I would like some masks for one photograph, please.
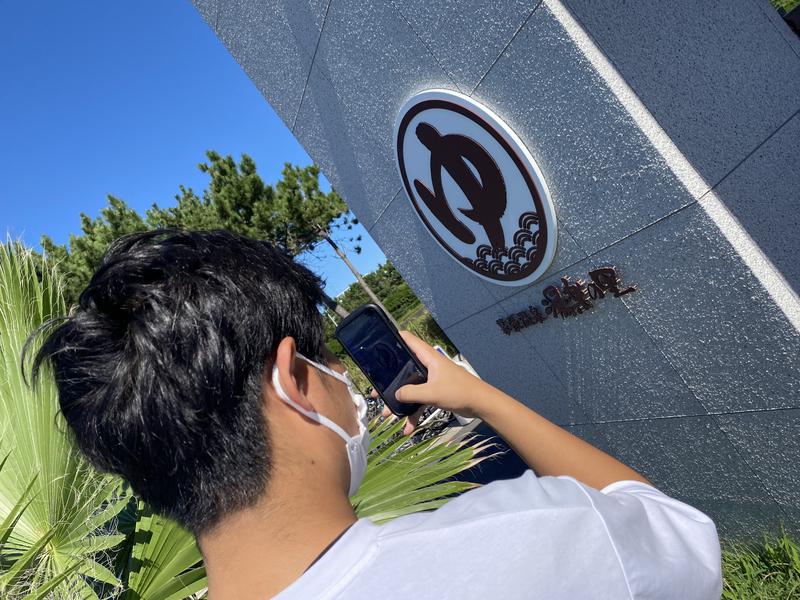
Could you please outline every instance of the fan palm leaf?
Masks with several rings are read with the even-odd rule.
[[[31,251],[15,242],[0,245],[0,456],[4,457],[4,467],[0,472],[0,523],[13,516],[13,527],[6,530],[0,558],[0,596],[21,597],[46,588],[50,598],[98,598],[94,590],[103,584],[118,586],[120,581],[104,566],[106,553],[123,539],[106,526],[126,500],[115,477],[95,472],[81,457],[69,435],[58,406],[56,386],[46,370],[37,386],[28,386],[19,361],[29,333],[51,318],[63,315],[66,311],[57,276],[46,262],[38,262]],[[29,369],[32,353],[28,353],[23,369]],[[20,502],[25,502],[24,510],[19,512]]]
[[[466,436],[448,441],[435,437],[416,444],[409,443],[408,438],[401,434],[405,421],[394,416],[382,420],[378,417],[371,422],[372,441],[370,446],[369,465],[364,479],[357,493],[351,500],[359,517],[366,517],[377,523],[382,523],[403,515],[438,508],[454,496],[477,486],[473,483],[453,480],[456,475],[493,456],[489,451],[495,446],[488,440],[476,443],[474,437]]]
[[[196,544],[194,536],[175,522],[156,514],[141,501],[137,506],[138,511],[133,547],[128,568],[126,591],[121,600],[182,600],[204,589],[206,585],[205,569],[202,564],[202,558]]]

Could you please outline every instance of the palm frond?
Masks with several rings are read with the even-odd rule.
[[[472,483],[452,480],[454,476],[482,461],[496,456],[489,451],[495,446],[489,441],[474,443],[476,438],[469,436],[453,441],[444,441],[440,438],[434,438],[415,444],[410,444],[407,437],[400,434],[405,421],[392,416],[385,419],[376,418],[369,424],[373,437],[368,458],[368,469],[359,491],[351,500],[359,517],[367,517],[379,524],[400,516],[426,510],[431,510],[443,505],[452,497],[476,486]]]
[[[97,472],[88,465],[75,447],[59,409],[56,386],[46,367],[37,386],[28,386],[22,370],[30,371],[33,353],[29,352],[21,366],[22,349],[30,333],[45,322],[66,313],[59,280],[48,264],[17,242],[0,243],[0,455],[5,457],[4,467],[0,472],[0,522],[10,521],[3,534],[6,539],[0,551],[0,562],[4,570],[0,579],[7,586],[17,587],[23,581],[31,591],[47,588],[51,598],[97,597],[86,582],[102,572],[95,566],[103,560],[102,553],[120,538],[108,537],[112,532],[101,529],[120,504],[126,501],[116,478]],[[106,572],[100,581],[111,581]],[[18,510],[25,497],[25,510]]]
[[[138,515],[134,540],[134,546],[130,561],[128,580],[128,588],[122,600],[182,600],[206,587],[206,577],[201,555],[197,546],[194,536],[175,522],[156,514],[141,501],[138,506]]]

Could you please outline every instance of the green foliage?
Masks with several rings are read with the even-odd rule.
[[[407,284],[404,282],[387,296],[384,302],[385,308],[397,319],[399,319],[421,305],[420,301]]]
[[[275,187],[265,184],[256,171],[255,162],[245,153],[238,165],[231,156],[223,157],[210,150],[207,154],[209,162],[200,164],[199,168],[212,178],[202,198],[197,197],[192,190],[182,187],[175,207],[163,209],[155,205],[147,211],[147,222],[150,227],[175,227],[191,229],[222,228],[255,238],[268,240],[295,255],[310,249],[320,240],[320,227],[327,230],[331,223],[348,211],[341,197],[335,191],[325,194],[319,188],[319,168],[314,165],[303,167],[286,164],[282,172],[282,178]]]
[[[323,316],[325,342],[329,350],[342,360],[346,355],[344,349],[335,337],[336,324],[330,317],[331,313],[330,311],[326,311]]]
[[[207,587],[207,579],[200,552],[193,535],[173,521],[156,514],[140,501],[137,506],[137,517],[132,549],[126,572],[127,587],[120,600],[181,600],[199,592]]]
[[[387,261],[375,271],[364,276],[368,284],[403,328],[407,329],[432,345],[439,345],[448,352],[451,356],[459,352],[427,310],[406,322],[405,318],[416,312],[423,305],[391,263]],[[357,387],[361,390],[369,389],[370,385],[367,378],[349,357],[334,335],[335,325],[327,315],[324,322],[326,346],[343,362]],[[337,298],[342,306],[348,310],[352,310],[369,301],[363,289],[358,284],[353,284]]]
[[[442,347],[448,354],[452,356],[458,353],[458,349],[454,345],[432,317],[429,312],[425,311],[422,315],[406,323],[407,329],[428,343],[433,346],[438,345]]]
[[[364,276],[365,281],[375,294],[384,304],[391,294],[404,287],[413,295],[399,273],[388,260],[372,272]],[[346,310],[351,311],[361,305],[370,301],[365,291],[357,283],[353,283],[337,298],[339,302]]]
[[[785,13],[789,12],[796,7],[800,5],[800,0],[770,0],[775,8],[781,10]]]
[[[246,153],[238,164],[231,156],[224,157],[209,150],[207,163],[200,163],[199,168],[211,177],[209,185],[200,198],[191,188],[180,187],[175,206],[163,208],[154,203],[143,218],[120,199],[109,196],[109,204],[95,220],[81,213],[81,235],[71,235],[68,245],[58,246],[47,236],[42,237],[42,246],[47,256],[57,264],[65,279],[65,294],[68,305],[75,303],[80,292],[86,285],[108,246],[114,239],[126,233],[168,227],[204,230],[221,228],[269,241],[294,255],[310,250],[333,228],[350,229],[357,221],[347,211],[346,204],[335,191],[324,193],[319,188],[319,168],[314,165],[302,167],[285,164],[280,181],[274,186],[265,184],[256,171],[255,163]]]
[[[117,478],[95,472],[79,455],[58,409],[56,388],[47,368],[33,389],[24,383],[19,360],[27,334],[49,318],[65,313],[60,281],[48,262],[13,242],[0,247],[0,509],[0,597],[10,599],[91,599],[116,596],[124,600],[177,600],[202,595],[206,584],[205,571],[194,538],[177,524],[155,514],[140,502],[134,503],[123,485]],[[371,421],[372,440],[366,477],[353,501],[357,514],[379,523],[413,512],[434,509],[475,484],[450,481],[450,477],[490,457],[491,444],[473,445],[468,437],[445,444],[437,437],[413,446],[401,432],[404,420],[393,417]],[[757,544],[725,544],[723,553],[724,599],[730,600],[800,599],[800,547],[784,532],[780,537]],[[427,312],[408,326],[431,344],[440,343],[450,352],[456,351]],[[30,369],[30,353],[24,366]],[[357,379],[355,365],[349,365]]]
[[[385,300],[395,290],[399,287],[406,284],[399,273],[389,260],[384,263],[374,271],[366,276],[365,279],[370,287],[381,300]]]
[[[725,544],[722,558],[724,585],[722,597],[726,600],[796,600],[800,599],[800,546],[783,531],[779,537],[772,539],[765,537],[762,543],[740,544]]]
[[[400,433],[405,420],[390,417],[386,419],[375,418],[370,422],[371,438],[366,476],[358,492],[352,500],[357,515],[381,523],[406,514],[437,508],[454,495],[475,487],[474,483],[446,481],[451,477],[494,455],[486,452],[494,446],[486,441],[473,445],[471,437],[446,443],[432,439],[416,445],[408,445],[408,438]],[[179,600],[204,589],[207,581],[201,555],[192,536],[173,521],[156,515],[140,502],[129,573],[127,590],[120,600]]]
[[[367,284],[379,298],[389,312],[398,320],[422,304],[390,261],[386,261],[374,271],[365,275],[364,279]],[[356,378],[366,381],[363,375],[349,359],[341,345],[334,337],[335,325],[326,315],[325,322],[325,338],[327,346],[333,353],[347,364],[352,364],[352,372]],[[364,289],[356,283],[352,283],[337,299],[343,308],[350,311],[370,301]]]
[[[359,491],[351,498],[358,517],[367,517],[374,522],[382,523],[404,515],[440,507],[455,495],[477,486],[473,483],[448,480],[455,475],[494,455],[486,452],[495,446],[487,440],[476,444],[470,436],[444,443],[440,438],[432,438],[417,444],[408,444],[408,437],[401,434],[406,420],[391,416],[385,419],[377,417],[370,422],[371,440],[367,471]]]
[[[75,303],[80,293],[85,287],[100,261],[103,254],[112,241],[123,234],[146,230],[148,227],[141,217],[122,200],[112,196],[108,196],[108,206],[102,209],[100,217],[92,219],[84,213],[80,215],[82,235],[69,235],[69,247],[56,245],[49,236],[42,236],[41,244],[51,265],[56,265],[64,281],[64,294],[69,304]]]
[[[59,280],[47,262],[19,245],[8,245],[0,248],[0,423],[0,598],[33,600],[41,598],[95,599],[101,596],[129,600],[176,600],[204,595],[207,577],[194,537],[175,522],[159,516],[128,493],[126,485],[114,477],[95,472],[81,457],[58,409],[57,392],[51,373],[45,368],[35,389],[24,385],[18,359],[27,334],[49,318],[66,313]],[[488,457],[483,455],[491,444],[472,445],[470,438],[447,443],[431,439],[414,446],[399,432],[404,421],[393,418],[372,420],[373,439],[365,481],[353,501],[357,515],[381,522],[403,515],[440,506],[453,495],[475,486],[469,483],[446,480]],[[29,368],[32,357],[29,353],[25,366]]]
[[[97,599],[96,589],[116,588],[120,582],[111,570],[109,554],[123,539],[110,523],[126,504],[128,498],[117,478],[95,472],[84,460],[74,445],[58,407],[57,392],[49,372],[44,371],[37,387],[29,387],[24,380],[20,362],[21,352],[29,333],[52,317],[64,314],[65,306],[61,295],[60,282],[48,263],[37,261],[31,251],[15,243],[0,244],[0,462],[0,598],[21,598],[33,591],[52,598]],[[32,356],[29,352],[23,366],[30,370]]]
[[[361,305],[370,302],[370,298],[361,286],[356,283],[352,283],[337,299],[341,306],[349,312]],[[367,285],[370,285],[367,279],[371,274],[366,274],[365,279]]]

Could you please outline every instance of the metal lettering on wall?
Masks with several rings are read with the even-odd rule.
[[[561,276],[561,285],[551,285],[544,288],[541,304],[544,312],[537,307],[531,305],[525,310],[497,320],[497,322],[504,334],[508,335],[544,321],[549,317],[564,318],[576,316],[593,307],[596,300],[603,298],[608,293],[617,298],[636,290],[636,284],[624,287],[615,266],[594,269],[588,273],[591,282],[583,279]]]

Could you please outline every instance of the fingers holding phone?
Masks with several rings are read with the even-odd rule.
[[[424,383],[405,385],[395,392],[396,399],[405,403],[419,403],[454,412],[465,417],[477,416],[479,401],[486,383],[438,352],[424,341],[408,331],[401,331],[400,334],[406,344],[427,370],[427,379]]]
[[[347,353],[358,366],[394,414],[398,416],[410,416],[419,410],[418,403],[399,401],[395,395],[396,390],[407,384],[425,382],[427,375],[425,368],[408,347],[391,321],[378,306],[367,304],[351,312],[337,327],[335,336]]]
[[[404,432],[409,433],[413,432],[425,407],[431,405],[441,409],[454,412],[464,417],[472,417],[477,416],[479,401],[487,384],[437,351],[423,340],[408,331],[400,331],[400,335],[408,347],[427,370],[427,382],[405,385],[396,390],[395,397],[398,401],[409,404],[421,404],[420,409],[410,416]],[[392,413],[385,407],[384,417]],[[377,399],[378,393],[373,389],[372,396]]]
[[[390,411],[399,417],[408,417],[404,432],[408,434],[414,430],[426,405],[430,405],[468,417],[476,416],[476,406],[487,384],[441,354],[421,339],[407,331],[399,332],[381,309],[375,305],[367,304],[355,310],[339,324],[334,335],[375,388],[372,397],[380,396]]]
[[[415,431],[424,411],[427,406],[421,406],[416,412],[406,418],[406,423],[403,429],[403,435],[410,435]],[[382,411],[382,415],[385,419],[393,415],[393,414],[387,405],[385,405]],[[373,391],[373,398],[377,398],[377,392]]]

